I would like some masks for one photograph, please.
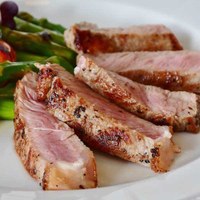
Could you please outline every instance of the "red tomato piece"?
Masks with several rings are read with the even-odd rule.
[[[14,50],[9,44],[2,40],[0,40],[0,62],[4,62],[4,61],[8,60],[13,62],[16,61],[16,54]]]

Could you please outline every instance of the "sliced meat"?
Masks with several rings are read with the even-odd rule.
[[[149,85],[153,85],[161,87],[167,89],[177,91],[187,91],[196,93],[200,95],[200,52],[194,51],[164,51],[160,52],[128,52],[108,54],[103,54],[96,56],[88,55],[95,63],[104,68],[108,70],[113,71],[125,76],[134,81]]]
[[[95,64],[91,59],[81,55],[78,64],[74,72],[76,77],[84,82],[94,90],[105,97],[116,103],[120,106],[138,116],[159,125],[172,125],[175,131],[181,131],[198,132],[199,130],[200,124],[199,120],[200,116],[199,97],[195,94],[187,92],[173,92],[166,90],[153,86],[145,85],[134,82],[127,78],[119,75],[118,74],[104,69]]]
[[[42,73],[47,74],[45,71],[53,71],[58,74],[53,78],[51,87],[48,93],[42,96],[47,96],[46,102],[47,102],[49,111],[61,121],[65,122],[76,130],[80,138],[91,147],[102,150],[103,151],[130,161],[140,163],[151,167],[154,171],[159,172],[167,171],[169,168],[174,158],[174,146],[171,139],[172,137],[169,127],[165,126],[157,126],[139,118],[111,103],[93,91],[61,67],[57,65],[47,65],[37,65],[40,70],[40,76],[38,80],[38,85],[44,85],[45,79]],[[41,90],[46,92],[46,89]]]
[[[183,49],[176,37],[168,28],[163,25],[153,25],[133,26],[126,28],[99,28],[94,24],[88,23],[84,23],[75,24],[65,31],[65,39],[67,46],[77,52],[87,53],[94,54],[102,52],[102,53],[106,53],[128,51],[152,51],[175,50],[181,50]]]
[[[96,170],[96,166],[93,153],[83,144],[71,128],[66,124],[53,117],[46,109],[45,104],[37,101],[36,85],[37,74],[33,73],[26,74],[23,79],[17,83],[15,94],[15,118],[14,122],[15,128],[14,138],[15,148],[24,166],[30,175],[38,181],[44,190],[59,190],[70,189],[91,188],[96,187],[97,183]]]

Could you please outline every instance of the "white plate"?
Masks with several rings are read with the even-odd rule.
[[[99,188],[90,190],[47,192],[42,191],[38,184],[27,174],[19,160],[14,150],[12,137],[13,135],[13,123],[8,121],[0,121],[0,200],[15,200],[22,199],[26,200],[39,199],[60,200],[68,198],[71,199],[101,199],[105,200],[110,199],[181,199],[200,199],[200,172],[199,168],[200,164],[200,134],[195,135],[186,133],[180,133],[175,135],[175,142],[182,147],[182,153],[176,157],[176,159],[172,166],[171,171],[165,174],[155,174],[150,169],[103,154],[96,153],[98,172]],[[136,24],[162,23],[170,27],[175,33],[186,49],[200,49],[200,23],[198,10],[200,3],[194,0],[182,2],[178,0],[156,1],[149,1],[141,0],[138,2],[135,0],[118,1],[111,0],[107,1],[61,0],[18,0],[19,5],[21,10],[29,11],[38,17],[47,17],[51,20],[62,24],[68,26],[76,22],[87,21],[96,23],[100,26],[119,26],[123,27]]]

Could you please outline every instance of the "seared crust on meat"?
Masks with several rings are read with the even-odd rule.
[[[53,78],[56,74],[53,70],[49,69],[49,71],[39,72],[40,75],[38,76],[40,84],[41,85],[37,85],[37,90],[38,92],[37,91],[38,100],[44,100],[47,93],[51,86],[51,81],[52,83]],[[42,80],[44,79],[45,81]]]
[[[193,92],[199,94],[200,94],[200,88],[198,84],[189,83],[192,78],[189,74],[181,74],[177,71],[169,72],[171,71],[153,71],[149,72],[144,70],[134,70],[134,73],[130,70],[131,71],[119,72],[119,74],[128,78],[134,81],[148,85],[150,84],[156,86],[160,87],[164,89],[169,89],[173,91],[184,91]]]
[[[55,125],[49,127],[44,126],[42,121],[36,122],[42,124],[29,124],[26,120],[30,120],[30,116],[24,115],[24,109],[28,113],[37,112],[38,106],[34,111],[34,99],[29,100],[31,103],[27,105],[30,110],[26,107],[22,110],[22,105],[26,105],[28,99],[21,100],[23,91],[31,90],[27,85],[24,90],[24,84],[22,81],[26,78],[29,80],[35,78],[36,74],[30,73],[25,76],[22,80],[17,83],[15,94],[15,114],[14,125],[15,129],[14,136],[15,149],[28,173],[36,180],[37,180],[44,190],[58,190],[75,189],[92,188],[97,186],[97,182],[96,165],[93,154],[79,139],[74,133],[72,129],[62,122],[59,121],[49,114],[46,110],[39,112],[43,117],[48,119],[50,123],[55,122]],[[74,156],[66,153],[74,153],[70,148],[71,143],[75,148],[77,143],[79,145],[77,150],[79,158],[73,158]],[[70,149],[63,152],[57,150],[56,148],[65,148],[66,143],[68,144],[67,148]],[[37,131],[43,131],[47,134],[40,134],[40,137],[36,137]],[[51,142],[62,145],[63,146],[55,147]],[[50,144],[44,148],[44,144],[47,140]],[[71,157],[75,160],[65,159],[67,156]],[[39,146],[36,140],[42,140]],[[36,101],[36,105],[43,104]],[[52,129],[53,126],[57,127],[57,130]],[[54,132],[56,136],[52,137],[52,132]],[[66,154],[62,156],[57,154],[59,153]],[[45,140],[43,137],[50,138]],[[56,160],[57,155],[60,157]],[[44,115],[46,111],[48,115]],[[32,115],[35,119],[36,115]],[[49,130],[49,133],[44,131]],[[68,131],[70,135],[66,134]],[[35,85],[35,91],[36,89],[36,83]],[[53,120],[49,119],[53,117]],[[57,134],[61,134],[58,137]]]
[[[195,133],[199,131],[200,126],[199,115],[200,112],[199,107],[199,96],[192,93],[179,91],[175,92],[166,90],[153,86],[145,85],[134,82],[113,72],[108,71],[105,69],[101,68],[89,58],[86,56],[80,56],[77,65],[74,72],[76,77],[80,80],[84,82],[90,87],[97,92],[127,110],[131,112],[140,117],[159,125],[172,125],[175,131],[187,131]],[[176,103],[179,102],[179,105]]]
[[[60,74],[63,74],[67,80],[74,78],[69,73],[61,71],[61,73],[54,77],[51,87],[47,95],[48,110],[61,121],[66,122],[69,126],[73,127],[81,139],[89,146],[130,161],[139,163],[150,167],[157,172],[164,172],[168,170],[174,158],[174,153],[175,151],[174,146],[171,140],[171,135],[167,129],[163,128],[163,136],[156,138],[156,132],[155,136],[149,137],[145,136],[142,132],[131,128],[124,123],[108,116],[100,110],[92,103],[89,100],[82,97],[70,88],[61,77]],[[51,66],[40,66],[40,69],[47,69]],[[58,66],[54,65],[53,64],[52,69],[58,69]],[[123,115],[123,111],[118,107],[119,113]],[[80,88],[84,90],[84,85]],[[91,96],[95,95],[91,91]],[[118,112],[117,110],[113,110],[113,112]],[[155,153],[155,147],[158,153]],[[101,99],[98,95],[97,98]]]
[[[19,118],[19,114],[17,109],[15,109],[15,116],[14,123],[15,127],[14,138],[16,152],[17,152],[25,168],[32,177],[37,180],[44,190],[49,189],[48,187],[48,183],[46,182],[44,182],[44,178],[43,178],[46,173],[46,164],[47,164],[40,156],[39,152],[35,151],[31,146],[30,141],[25,132],[29,130],[25,130],[25,125],[21,119]],[[56,189],[56,187],[54,184],[54,188],[51,189]]]
[[[106,69],[106,70],[115,72],[132,80],[144,84],[157,86],[167,90],[176,91],[186,91],[195,93],[199,95],[200,93],[200,52],[194,51],[183,50],[181,51],[171,51],[149,52],[129,52],[109,53],[105,54],[93,55],[86,54],[86,56],[90,57],[98,66]]]
[[[93,24],[87,23],[79,23],[81,24],[76,24],[66,30],[65,35],[65,39],[67,46],[76,51],[77,52],[95,54],[100,52],[105,53],[119,52],[126,51],[152,51],[175,50],[182,50],[182,47],[173,33],[169,29],[162,25],[157,25],[135,26],[124,29],[101,29]]]

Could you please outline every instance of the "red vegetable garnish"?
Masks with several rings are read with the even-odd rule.
[[[16,54],[13,48],[7,43],[2,40],[0,40],[0,62],[4,62],[4,61],[8,60],[13,62],[16,61]]]

